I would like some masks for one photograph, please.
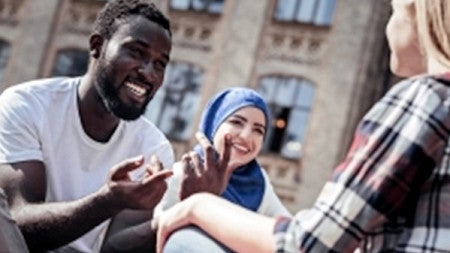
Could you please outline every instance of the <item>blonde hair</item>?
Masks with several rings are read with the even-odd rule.
[[[427,56],[436,58],[442,65],[450,67],[450,0],[415,0],[414,2],[416,15],[418,35],[422,49]]]

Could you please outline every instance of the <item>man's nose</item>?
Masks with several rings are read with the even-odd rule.
[[[145,79],[146,81],[150,83],[154,83],[156,79],[156,71],[152,62],[143,62],[139,68],[138,71]]]

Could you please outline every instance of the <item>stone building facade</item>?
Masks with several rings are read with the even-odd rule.
[[[164,87],[150,105],[147,115],[164,130],[172,141],[178,156],[192,147],[195,143],[193,136],[204,104],[215,93],[229,86],[247,86],[258,90],[266,97],[272,111],[273,120],[263,151],[258,160],[268,172],[277,192],[291,211],[310,206],[333,169],[346,153],[355,126],[360,118],[376,99],[386,91],[391,79],[388,67],[389,52],[385,41],[384,30],[390,11],[389,0],[209,0],[155,0],[155,4],[170,17],[173,31],[173,49]],[[97,11],[107,1],[95,0],[0,0],[0,92],[10,86],[27,80],[58,75],[78,75],[86,69],[88,56],[88,38]]]

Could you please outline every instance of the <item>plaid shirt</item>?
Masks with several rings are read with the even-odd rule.
[[[437,77],[424,76],[404,81],[394,86],[368,113],[359,124],[350,150],[344,162],[337,167],[330,182],[326,183],[313,208],[299,212],[293,219],[279,218],[275,227],[275,233],[277,252],[352,252],[358,248],[357,252],[450,252],[450,79],[450,75]]]

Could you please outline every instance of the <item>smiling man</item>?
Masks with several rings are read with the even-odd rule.
[[[171,34],[169,20],[148,0],[114,0],[108,2],[98,15],[94,30],[89,39],[90,61],[87,73],[83,77],[71,78],[56,78],[37,80],[17,85],[5,91],[0,97],[0,186],[5,192],[12,215],[20,229],[30,251],[91,252],[97,247],[99,235],[107,220],[125,209],[152,210],[161,198],[167,187],[165,180],[172,172],[161,168],[171,168],[174,157],[170,143],[156,127],[142,116],[148,104],[162,84],[171,49]],[[142,177],[131,178],[128,172],[134,170],[141,171]]]

